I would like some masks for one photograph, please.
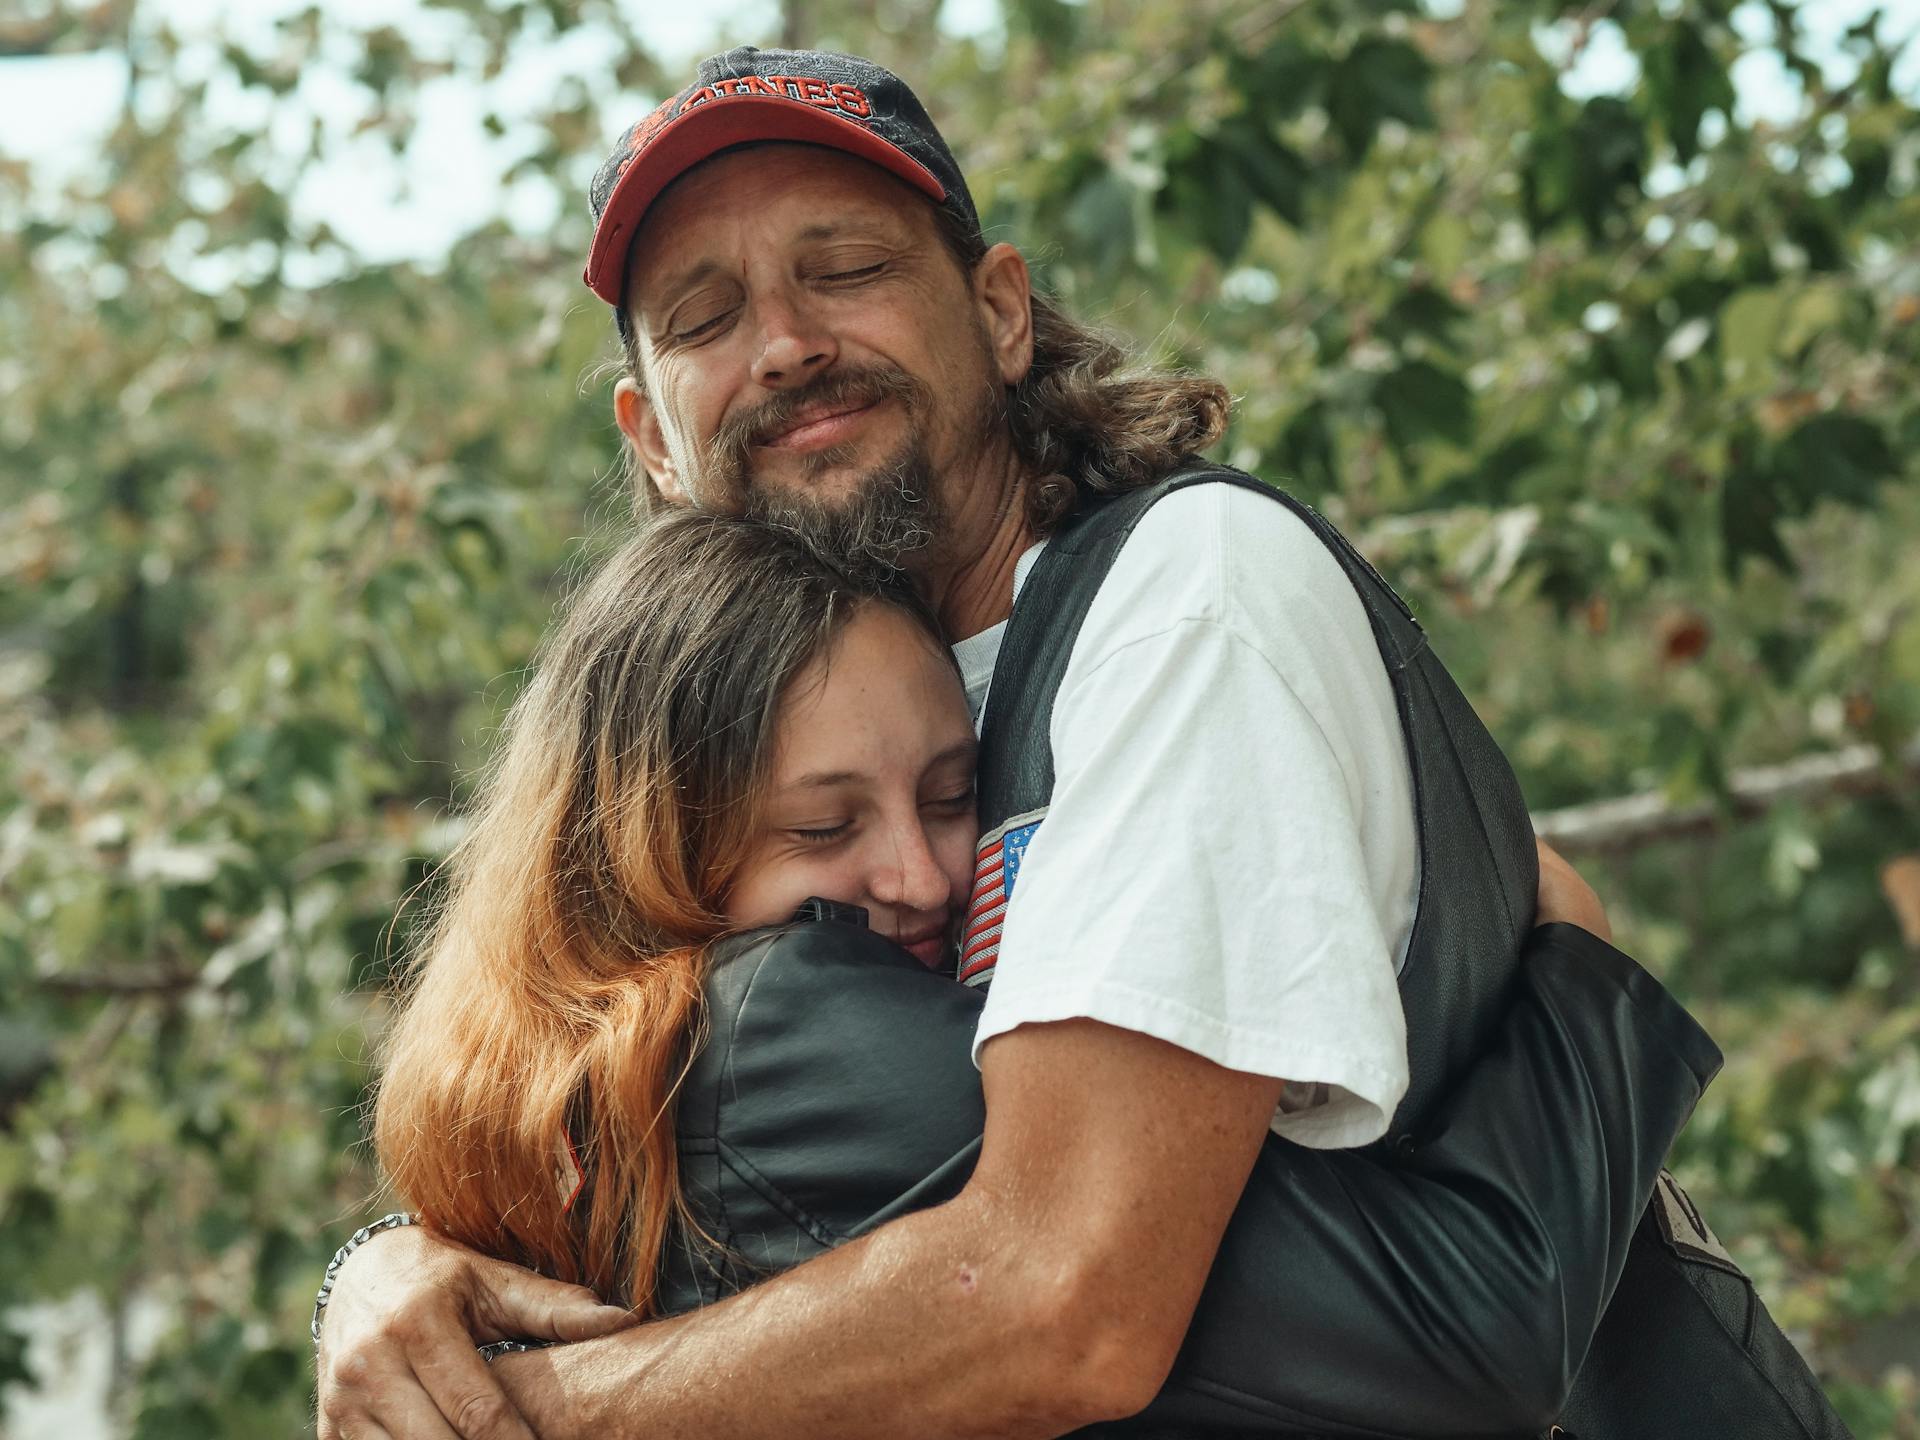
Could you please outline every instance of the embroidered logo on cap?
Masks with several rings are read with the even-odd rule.
[[[836,109],[857,119],[867,119],[873,112],[864,91],[852,85],[830,82],[811,76],[767,76],[749,75],[723,79],[690,91],[679,103],[675,114],[723,97],[760,96],[801,101],[821,108]]]
[[[849,84],[829,82],[814,76],[783,75],[767,76],[750,75],[726,78],[698,87],[661,105],[633,128],[628,139],[628,148],[615,173],[616,179],[645,151],[672,120],[699,106],[731,98],[772,98],[805,104],[864,121],[872,118],[872,107],[864,90]]]

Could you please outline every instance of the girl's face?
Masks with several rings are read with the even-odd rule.
[[[970,895],[977,833],[973,787],[976,743],[961,684],[947,658],[915,622],[888,604],[869,602],[841,631],[826,657],[801,672],[780,704],[772,783],[758,835],[724,909],[729,921],[742,928],[785,922],[802,902],[814,896],[866,908],[871,928],[903,945],[930,968],[941,965]]]

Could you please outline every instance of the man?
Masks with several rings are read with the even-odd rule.
[[[989,1117],[979,1165],[963,1192],[707,1311],[632,1330],[587,1298],[406,1229],[378,1238],[342,1270],[321,1353],[322,1436],[660,1435],[1048,1435],[1141,1410],[1166,1379],[1241,1188],[1269,1132],[1321,1147],[1359,1146],[1383,1136],[1408,1083],[1397,969],[1412,938],[1421,879],[1411,774],[1392,689],[1360,601],[1325,545],[1286,507],[1227,485],[1172,494],[1143,517],[1086,616],[1052,714],[1052,808],[1002,827],[1003,882],[969,927],[963,974],[993,981],[975,1043]],[[998,640],[1041,537],[1090,497],[1147,484],[1219,436],[1227,399],[1212,382],[1123,373],[1121,355],[1034,295],[1018,251],[985,243],[961,174],[918,102],[894,76],[848,57],[739,50],[703,63],[697,82],[628,135],[595,184],[597,228],[586,280],[616,310],[632,373],[616,389],[617,421],[661,499],[770,516],[841,550],[905,566],[951,630],[976,708],[987,703]],[[518,1333],[591,1341],[482,1368],[465,1340]],[[1605,920],[1577,878],[1549,862],[1541,884],[1596,930]]]

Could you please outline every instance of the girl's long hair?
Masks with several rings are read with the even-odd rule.
[[[676,1224],[691,1223],[680,1190],[672,1112],[677,1087],[697,1043],[706,948],[729,928],[720,910],[751,844],[772,756],[781,693],[875,592],[768,526],[679,512],[659,518],[589,579],[546,644],[530,685],[514,706],[468,832],[448,862],[449,886],[403,981],[401,1006],[385,1037],[373,1130],[378,1157],[395,1187],[438,1230],[470,1246],[591,1287],[602,1296],[652,1314],[659,1257]],[[591,1184],[587,1205],[565,1210],[573,1175],[570,1144]],[[883,597],[925,620],[909,597]]]

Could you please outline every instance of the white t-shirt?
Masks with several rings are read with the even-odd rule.
[[[1405,1026],[1396,979],[1415,917],[1419,860],[1411,779],[1393,694],[1364,609],[1344,571],[1318,538],[1285,506],[1230,485],[1199,485],[1169,495],[1141,518],[1089,610],[1056,697],[1050,730],[1056,778],[1050,807],[1020,856],[974,1050],[1021,1024],[1085,1018],[1152,1035],[1228,1067],[1290,1081],[1271,1128],[1306,1145],[1337,1149],[1378,1139],[1407,1085]],[[977,716],[1005,628],[998,626],[955,647]],[[1022,556],[1015,593],[1039,553]]]

